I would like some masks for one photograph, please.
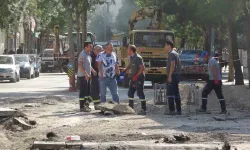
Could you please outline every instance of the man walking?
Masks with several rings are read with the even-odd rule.
[[[93,45],[89,42],[85,42],[84,45],[84,49],[80,54],[78,60],[78,71],[77,75],[79,80],[79,85],[80,89],[79,98],[80,111],[85,112],[90,112],[91,110],[91,108],[89,106],[88,101],[90,94],[90,84],[91,72],[95,75],[96,75],[96,71],[91,67],[91,58],[90,53],[92,49]]]
[[[144,92],[144,86],[145,76],[144,71],[145,67],[144,64],[143,59],[136,51],[136,46],[132,45],[131,44],[128,48],[128,54],[130,57],[130,63],[125,70],[122,71],[125,72],[131,69],[132,79],[130,80],[129,87],[128,95],[129,99],[129,105],[132,109],[134,106],[134,95],[137,90],[137,95],[139,98],[141,102],[141,112],[138,114],[142,115],[146,115],[146,102]]]
[[[99,80],[101,96],[101,102],[104,103],[106,102],[106,95],[107,89],[108,87],[110,91],[112,96],[113,101],[119,104],[120,103],[118,94],[118,90],[116,78],[116,75],[119,74],[118,59],[116,55],[113,51],[113,47],[112,43],[108,43],[107,42],[105,51],[100,53],[97,57],[96,60],[98,63],[99,76]]]
[[[98,76],[92,74],[91,77],[91,95],[92,103],[93,101],[94,105],[96,105],[100,103],[100,90]],[[97,72],[98,75],[98,64],[96,60],[96,56],[97,57],[99,53],[103,51],[103,49],[101,45],[96,45],[93,50],[91,54],[92,60],[92,66],[91,64],[92,68]]]
[[[165,48],[165,49],[168,53],[167,66],[167,94],[169,106],[169,113],[165,113],[171,115],[176,115],[174,114],[180,115],[182,114],[181,105],[181,100],[179,90],[180,74],[181,68],[181,64],[180,60],[179,55],[176,51],[173,50],[174,45],[173,41],[166,41]],[[176,106],[177,113],[175,113],[175,104]]]
[[[226,106],[224,97],[222,93],[222,87],[221,74],[220,67],[218,63],[219,55],[218,53],[215,53],[214,57],[209,60],[208,65],[209,80],[208,82],[204,88],[202,92],[202,105],[200,109],[199,108],[199,112],[206,112],[207,108],[207,100],[208,96],[212,90],[214,90],[217,96],[220,101],[221,109],[221,114],[226,114]]]

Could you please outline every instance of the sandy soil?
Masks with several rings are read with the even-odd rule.
[[[183,149],[184,145],[181,144],[186,144],[189,149],[196,144],[200,144],[201,148],[211,149],[215,147],[221,148],[222,144],[226,140],[239,149],[246,149],[250,148],[249,144],[250,138],[250,117],[249,112],[250,104],[249,99],[250,93],[246,87],[225,86],[224,89],[224,94],[227,100],[228,109],[230,114],[229,116],[230,120],[224,121],[217,121],[212,116],[217,116],[225,118],[225,115],[218,115],[219,107],[219,102],[213,93],[209,98],[209,108],[213,114],[195,114],[196,106],[191,106],[192,113],[188,113],[188,106],[186,102],[189,96],[182,94],[183,100],[184,115],[180,116],[166,116],[163,114],[166,110],[166,106],[155,106],[152,100],[148,101],[148,116],[131,115],[117,116],[104,116],[95,111],[88,113],[80,113],[78,110],[78,100],[68,97],[53,97],[55,96],[15,99],[2,99],[0,103],[2,107],[6,107],[17,108],[27,115],[29,119],[38,121],[32,129],[24,131],[25,130],[16,131],[6,130],[4,125],[0,122],[0,149],[6,150],[11,149],[21,150],[25,149],[29,149],[34,141],[38,141],[47,140],[46,134],[53,131],[58,136],[52,139],[55,141],[65,141],[65,137],[71,135],[79,135],[82,142],[93,142],[97,143],[114,142],[125,142],[132,144],[141,142],[141,145],[150,145],[153,149],[160,145],[154,142],[164,137],[171,137],[176,134],[185,133],[190,137],[190,141],[183,143],[174,143],[172,149]],[[139,110],[139,104],[136,104],[136,110]],[[25,107],[28,103],[32,107]],[[181,88],[183,94],[185,89]],[[128,147],[124,149],[133,149]],[[134,149],[141,149],[138,147]],[[241,95],[240,97],[235,95]]]

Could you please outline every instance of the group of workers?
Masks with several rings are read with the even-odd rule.
[[[129,83],[128,95],[129,103],[130,108],[134,108],[134,95],[136,91],[141,103],[141,110],[138,114],[146,115],[146,102],[145,98],[144,89],[145,74],[144,72],[145,68],[144,64],[143,59],[137,52],[136,46],[132,45],[129,45],[127,51],[130,58],[129,65],[124,69],[120,72],[119,67],[118,59],[116,54],[113,50],[113,46],[112,43],[107,43],[104,51],[101,45],[96,45],[93,50],[93,45],[89,42],[84,42],[84,50],[80,54],[78,58],[78,73],[77,73],[79,81],[80,89],[79,97],[80,111],[85,112],[90,112],[89,102],[93,101],[95,106],[101,103],[105,103],[106,99],[107,87],[110,91],[112,96],[113,103],[119,104],[120,102],[116,77],[120,75],[121,72],[126,73],[129,69],[131,72],[131,79]],[[164,48],[167,54],[168,52],[167,67],[167,94],[169,109],[165,114],[174,115],[181,115],[182,113],[180,92],[179,91],[179,84],[181,76],[181,62],[178,53],[174,49],[174,44],[172,40],[167,40]],[[220,67],[218,61],[218,55],[216,52],[215,57],[210,58],[208,62],[208,66],[209,80],[202,92],[202,103],[201,107],[198,111],[203,113],[207,111],[207,98],[211,91],[215,90],[216,93],[221,105],[221,113],[226,114],[226,106],[224,97],[222,93],[222,85]]]

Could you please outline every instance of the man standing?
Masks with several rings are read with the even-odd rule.
[[[226,106],[224,97],[222,93],[222,87],[221,74],[220,67],[218,63],[218,59],[219,55],[218,53],[215,53],[214,57],[209,60],[208,65],[209,80],[205,87],[204,88],[202,92],[202,105],[200,109],[199,108],[199,112],[206,112],[207,108],[207,100],[208,96],[212,90],[214,90],[217,96],[220,101],[221,107],[221,114],[226,114]]]
[[[79,98],[80,111],[85,112],[90,112],[91,110],[89,106],[88,101],[90,94],[90,84],[91,72],[95,75],[97,75],[95,70],[91,67],[91,58],[90,53],[92,49],[93,45],[89,42],[85,42],[84,45],[84,49],[80,54],[78,60],[78,71],[77,75],[79,80],[79,85],[80,89]]]
[[[94,104],[95,105],[100,103],[100,89],[99,85],[98,76],[92,74],[91,77],[91,97]],[[91,53],[92,61],[92,67],[97,73],[98,75],[98,64],[96,60],[97,55],[101,52],[103,51],[103,49],[101,45],[96,45],[94,48],[93,52]]]
[[[228,53],[226,48],[224,48],[222,52],[222,59],[223,67],[225,67],[224,69],[224,73],[226,71],[228,63],[229,57],[229,53]]]
[[[112,43],[108,43],[107,42],[105,51],[100,53],[97,57],[96,60],[98,63],[99,76],[99,80],[101,96],[101,102],[104,103],[106,102],[106,97],[107,87],[108,87],[111,93],[113,101],[117,103],[120,103],[118,94],[118,90],[116,78],[116,75],[119,74],[118,59],[116,55],[113,51],[113,47]]]
[[[136,51],[136,46],[132,45],[131,44],[128,48],[128,54],[130,57],[130,63],[125,70],[122,71],[125,72],[131,69],[132,79],[130,80],[129,87],[128,95],[129,99],[129,105],[132,109],[134,106],[134,95],[137,90],[137,95],[139,98],[141,102],[141,112],[138,114],[142,115],[146,115],[146,102],[144,92],[144,86],[145,76],[144,71],[145,67],[144,64],[143,59]]]
[[[179,55],[176,51],[173,50],[174,45],[173,41],[166,41],[165,48],[165,49],[168,53],[167,66],[167,94],[169,106],[169,115],[176,115],[174,114],[180,115],[182,114],[181,107],[181,100],[179,90],[180,75],[181,69],[181,64],[180,60]],[[175,113],[175,103],[176,105],[177,113]]]

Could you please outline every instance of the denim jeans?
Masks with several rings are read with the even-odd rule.
[[[106,102],[106,97],[107,89],[108,87],[110,91],[112,96],[113,101],[119,104],[120,102],[118,94],[118,89],[117,82],[115,78],[109,78],[103,77],[105,78],[99,78],[100,89],[101,95],[101,102],[104,103]]]

